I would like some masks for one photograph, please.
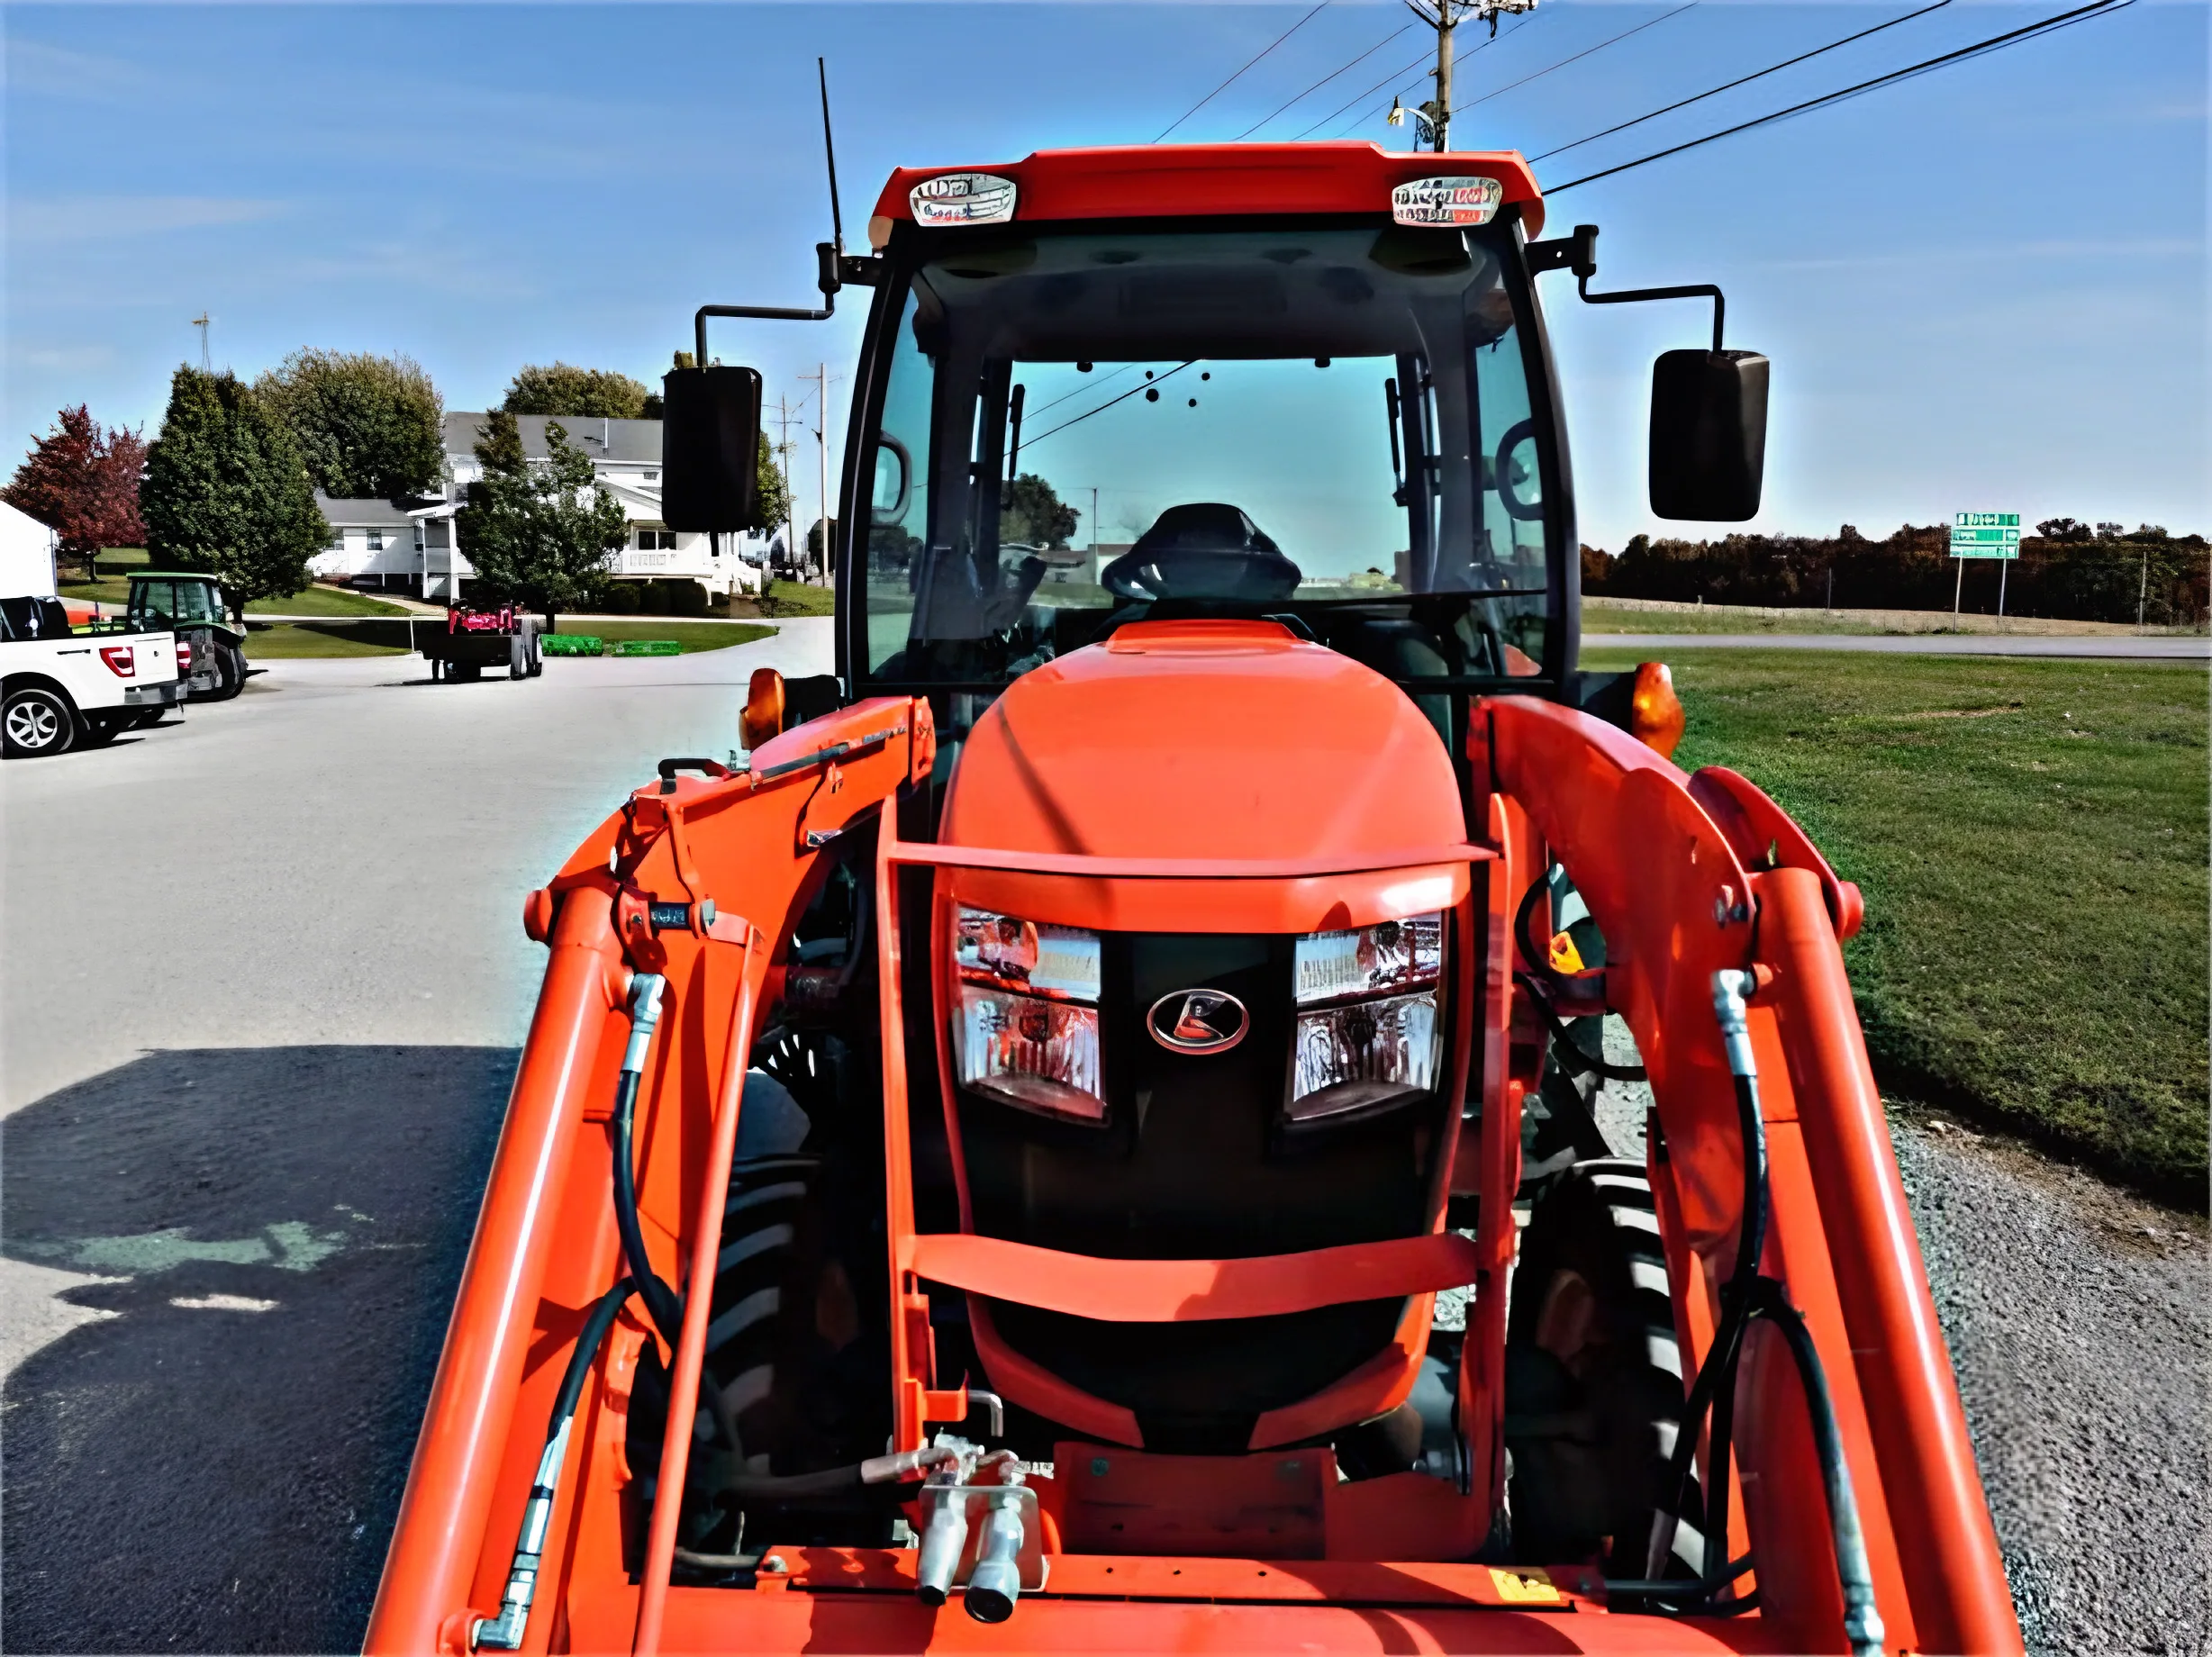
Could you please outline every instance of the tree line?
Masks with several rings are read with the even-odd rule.
[[[1712,541],[1634,536],[1618,557],[1585,545],[1582,550],[1582,588],[1587,595],[1759,606],[1950,610],[1961,570],[1950,556],[1948,525],[1904,526],[1882,539],[1869,539],[1847,523],[1833,538],[1735,534]],[[2129,531],[2117,522],[2084,523],[2067,517],[2039,521],[2003,575],[2005,613],[2027,617],[2135,623],[2168,626],[2203,626],[2211,602],[2212,549],[2202,534],[2171,535],[2163,526],[2143,524]],[[1964,607],[1981,613],[1996,608],[1999,574],[1995,560],[1968,560],[1963,574]]]
[[[96,555],[106,548],[144,546],[155,566],[213,573],[239,602],[295,593],[309,584],[309,559],[329,545],[332,531],[313,496],[414,503],[440,485],[445,463],[443,401],[427,373],[409,357],[300,349],[249,383],[231,373],[178,367],[159,433],[150,444],[138,429],[103,429],[85,405],[59,412],[0,496],[55,530],[61,559],[92,579]],[[605,566],[628,539],[628,518],[558,422],[559,418],[659,419],[661,397],[629,375],[558,362],[520,369],[473,447],[485,475],[469,486],[458,519],[480,596],[552,611],[597,600],[611,578]],[[763,521],[778,521],[786,493],[762,438],[759,460]],[[515,415],[547,415],[548,457],[533,463],[524,457]]]

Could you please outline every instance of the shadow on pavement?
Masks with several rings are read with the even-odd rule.
[[[6,1584],[5,1644],[10,1652],[324,1652],[358,1650],[517,1059],[512,1049],[332,1046],[155,1053],[20,1109],[0,1125],[0,1254],[116,1280],[66,1290],[64,1299],[117,1314],[77,1327],[23,1362],[0,1395],[6,1454],[0,1569]]]

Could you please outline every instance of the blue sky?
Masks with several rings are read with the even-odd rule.
[[[826,233],[812,58],[829,56],[848,228],[855,240],[891,166],[1007,158],[1048,145],[1148,140],[1310,6],[1023,5],[6,7],[5,461],[63,404],[86,401],[102,421],[157,426],[170,370],[199,351],[191,317],[213,314],[214,360],[249,376],[301,345],[410,353],[431,371],[451,409],[485,407],[520,363],[561,358],[656,377],[703,300],[810,303],[812,243]],[[1977,508],[2212,530],[2207,466],[2207,7],[2181,0],[2142,0],[2118,14],[1559,196],[1552,224],[1600,224],[1600,287],[1714,279],[1727,289],[1730,341],[1772,356],[1775,392],[1764,530],[1871,532]],[[1463,30],[1456,144],[1537,153],[1914,6],[1704,3],[1690,8],[1548,0],[1488,48]],[[1649,358],[1704,334],[1699,306],[1585,307],[1563,276],[1545,284],[1569,406],[1585,539],[1611,548],[1645,529],[1641,460]],[[1539,164],[1547,186],[2068,8],[1957,1],[1940,11],[1694,108]],[[1183,125],[1176,138],[1228,140],[1410,20],[1400,6],[1337,0]],[[837,443],[858,315],[818,327],[722,324],[715,349],[765,369],[771,404],[827,361]],[[1290,138],[1423,50],[1409,32],[1257,131]],[[1313,132],[1409,143],[1380,118],[1392,89],[1420,95],[1412,69]],[[1646,21],[1633,37],[1508,91],[1499,89]],[[811,501],[811,438],[798,457],[802,502]]]

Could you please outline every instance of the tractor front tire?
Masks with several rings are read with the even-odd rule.
[[[1641,1163],[1603,1157],[1581,1163],[1564,1172],[1537,1202],[1522,1239],[1512,1290],[1507,1345],[1505,1436],[1514,1462],[1509,1495],[1515,1553],[1520,1560],[1578,1560],[1602,1553],[1609,1577],[1644,1579],[1654,1515],[1665,1500],[1664,1472],[1686,1406],[1683,1368],[1652,1191]],[[1693,1522],[1677,1525],[1673,1553],[1662,1574],[1698,1575],[1702,1542]],[[1694,1515],[1701,1506],[1693,1478],[1680,1512]]]
[[[0,705],[0,744],[7,757],[43,757],[65,753],[77,744],[80,729],[77,714],[65,695],[42,686],[32,685],[9,693]]]

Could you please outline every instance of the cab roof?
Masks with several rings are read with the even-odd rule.
[[[1467,176],[1494,177],[1502,187],[1502,204],[1519,204],[1529,238],[1541,234],[1545,215],[1543,198],[1527,162],[1518,151],[1418,153],[1384,151],[1371,141],[1120,146],[1036,151],[1020,161],[997,164],[898,168],[879,196],[869,229],[871,243],[881,247],[895,221],[913,221],[910,192],[924,180],[952,173],[984,173],[1011,180],[1018,186],[1012,222],[1096,219],[1285,213],[1380,213],[1391,212],[1392,187],[1418,178]]]

